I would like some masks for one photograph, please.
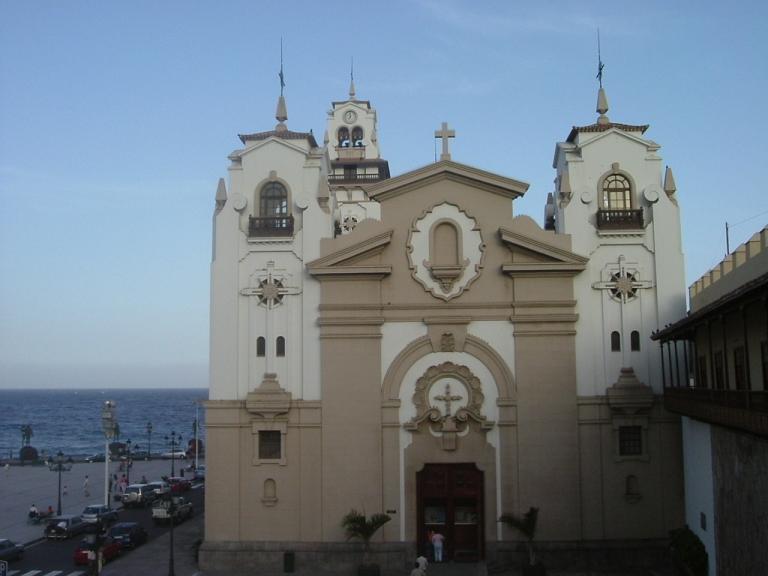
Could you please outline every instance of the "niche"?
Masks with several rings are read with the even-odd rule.
[[[462,274],[469,261],[462,260],[461,231],[452,221],[444,220],[435,223],[430,231],[430,245],[429,250],[430,260],[423,263],[433,277],[439,284],[444,293],[450,292],[454,283]]]
[[[276,505],[278,500],[276,490],[276,483],[274,479],[269,478],[264,481],[263,488],[263,494],[261,500],[264,506],[268,506],[271,507]]]

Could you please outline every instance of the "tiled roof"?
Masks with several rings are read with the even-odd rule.
[[[270,137],[275,137],[288,140],[308,140],[312,147],[316,147],[318,146],[313,134],[310,132],[296,132],[288,130],[277,131],[277,130],[248,134],[239,134],[238,136],[244,145],[249,141],[255,141],[264,140]]]
[[[602,124],[597,123],[585,126],[573,126],[571,131],[567,139],[568,142],[572,142],[575,140],[577,133],[588,132],[602,132],[614,128],[629,132],[639,132],[642,134],[648,129],[649,125],[631,125],[619,123],[613,123],[610,122]]]

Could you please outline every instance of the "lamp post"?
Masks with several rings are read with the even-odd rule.
[[[130,485],[130,473],[132,462],[132,443],[130,439],[126,441],[127,458],[126,463],[126,481],[127,485]]]
[[[108,400],[104,404],[101,415],[102,423],[102,428],[105,438],[105,465],[104,490],[105,506],[110,507],[109,494],[109,446],[110,440],[114,437],[117,426],[116,411],[116,402]]]
[[[169,558],[169,569],[168,576],[175,576],[174,563],[174,528],[175,520],[174,518],[175,506],[171,490],[167,495],[169,499],[169,505],[168,510],[170,517],[170,535]],[[170,436],[165,437],[166,443],[169,445],[171,453],[171,477],[175,477],[175,451],[181,442],[181,435],[172,431]]]
[[[61,476],[63,468],[64,459],[64,455],[61,450],[55,455],[56,470],[58,473],[58,495],[57,514],[59,517],[62,513],[62,488],[62,476]]]
[[[153,428],[152,424],[151,422],[147,422],[146,427],[146,431],[148,436],[148,440],[147,459],[151,461],[151,436]]]

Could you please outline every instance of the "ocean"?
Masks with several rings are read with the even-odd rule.
[[[203,388],[177,389],[114,389],[106,390],[84,389],[27,389],[0,389],[0,459],[16,458],[22,445],[21,426],[29,425],[32,429],[31,445],[44,457],[61,451],[66,455],[75,458],[104,453],[104,437],[101,428],[101,410],[106,400],[115,401],[120,442],[130,439],[135,450],[148,450],[147,424],[152,423],[151,453],[158,453],[169,449],[164,438],[174,431],[182,436],[182,449],[186,448],[189,440],[194,439],[195,404],[208,398],[208,390]],[[198,414],[200,420],[199,437],[205,442],[204,409],[200,406]]]

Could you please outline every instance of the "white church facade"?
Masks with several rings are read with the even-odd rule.
[[[685,294],[678,200],[674,180],[642,126],[612,123],[601,88],[597,123],[575,128],[555,149],[556,186],[547,201],[544,226],[514,212],[514,200],[527,192],[527,183],[454,161],[447,147],[448,126],[438,132],[445,143],[440,161],[392,178],[380,151],[377,114],[370,102],[357,99],[353,84],[347,100],[332,103],[323,145],[310,133],[289,131],[285,102],[280,96],[275,130],[239,136],[243,146],[230,154],[229,181],[220,180],[216,195],[211,290],[211,375],[207,417],[208,435],[205,537],[200,566],[281,568],[285,551],[294,552],[299,570],[323,566],[351,572],[359,557],[346,542],[340,519],[353,508],[392,516],[373,541],[378,563],[399,570],[426,548],[429,529],[444,533],[449,560],[499,559],[519,538],[497,521],[502,512],[523,512],[532,506],[540,508],[538,539],[556,564],[558,551],[619,549],[637,552],[684,523],[680,421],[663,409],[660,359],[649,335],[685,312]]]

